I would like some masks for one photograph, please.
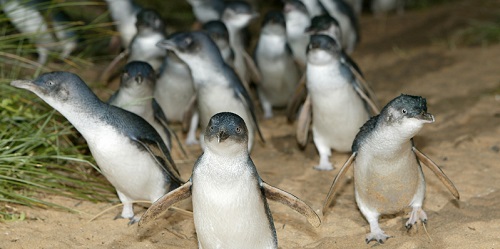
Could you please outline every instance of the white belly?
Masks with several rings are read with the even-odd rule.
[[[102,173],[114,187],[132,200],[144,200],[155,201],[166,193],[166,177],[160,168],[149,153],[136,153],[138,147],[132,143],[129,139],[115,132],[109,132],[110,126],[105,129],[97,129],[90,135],[85,136],[91,152],[101,170]]]
[[[143,61],[147,62],[152,66],[155,71],[157,71],[161,65],[163,58],[166,54],[166,50],[162,48],[156,46],[157,43],[165,38],[163,35],[157,34],[146,36],[138,36],[133,42],[131,48],[131,53],[128,62],[133,61]]]
[[[262,77],[262,81],[259,86],[258,90],[262,92],[271,103],[273,107],[284,107],[295,90],[295,87],[299,80],[299,74],[298,70],[293,63],[293,58],[288,58],[284,55],[275,60],[259,60],[259,68],[261,71]]]
[[[229,172],[216,174],[214,168],[223,169],[227,167],[211,160],[207,160],[207,156],[204,156],[198,163],[197,167],[193,173],[192,199],[194,220],[199,244],[203,249],[212,248],[276,248],[273,232],[270,227],[270,222],[266,214],[266,209],[263,202],[257,179],[252,176],[250,170],[245,166],[240,166],[241,170],[227,178],[223,177]],[[231,163],[226,160],[225,163]]]

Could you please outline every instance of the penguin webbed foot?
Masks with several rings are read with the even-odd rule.
[[[321,163],[313,167],[315,170],[322,171],[330,171],[335,169],[331,163],[328,162],[324,163],[325,162]]]
[[[387,235],[381,230],[374,232],[368,233],[365,239],[365,241],[368,245],[371,241],[375,241],[381,244],[382,244],[388,239],[392,237]]]
[[[135,216],[131,218],[130,217],[128,224],[129,226],[139,222],[141,218],[141,216],[137,215]]]
[[[427,222],[427,216],[423,209],[420,207],[414,207],[410,213],[410,217],[406,223],[405,226],[407,230],[410,230],[413,226],[413,225],[417,223],[418,220],[422,220],[420,221],[424,224],[428,223]]]

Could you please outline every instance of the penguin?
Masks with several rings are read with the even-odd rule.
[[[186,0],[191,5],[193,13],[198,22],[203,24],[209,22],[209,21],[220,20],[225,5],[223,0]]]
[[[48,104],[61,113],[80,133],[84,137],[93,156],[102,173],[115,188],[119,198],[123,205],[123,209],[119,217],[130,219],[129,225],[141,219],[135,217],[132,205],[134,201],[144,200],[155,201],[170,190],[174,189],[183,184],[178,171],[163,140],[153,127],[146,121],[137,115],[122,109],[103,102],[94,94],[81,78],[74,74],[67,72],[52,72],[43,74],[33,81],[17,80],[10,82],[12,86],[30,91],[34,93]]]
[[[217,45],[225,62],[233,68],[234,62],[235,54],[230,44],[229,39],[229,33],[227,27],[222,21],[216,20],[214,21],[210,21],[202,25],[202,30],[206,31],[212,39]]]
[[[404,12],[405,2],[407,1],[403,0],[372,0],[371,3],[371,10],[374,16],[378,17],[386,14],[391,11],[396,10],[398,14],[403,14]]]
[[[419,220],[426,224],[427,216],[422,208],[426,187],[421,162],[432,170],[457,200],[460,198],[459,192],[451,181],[438,166],[428,157],[417,149],[414,144],[413,138],[422,128],[424,124],[433,123],[435,120],[433,115],[427,112],[426,98],[402,94],[389,102],[382,110],[380,114],[371,118],[360,129],[352,145],[352,154],[338,173],[333,182],[324,204],[323,213],[325,213],[333,198],[342,178],[351,165],[354,165],[354,178],[355,198],[359,209],[370,225],[370,232],[366,237],[366,242],[375,241],[383,244],[389,237],[380,227],[378,221],[380,215],[398,213],[407,207],[411,207],[410,217],[405,225],[408,230]]]
[[[135,61],[144,61],[149,63],[155,71],[158,71],[166,55],[166,50],[156,47],[156,44],[160,41],[165,39],[165,25],[159,14],[155,11],[150,9],[142,9],[137,15],[137,20],[136,25],[138,32],[131,42],[129,50],[130,50],[130,54],[128,58],[128,62]]]
[[[351,54],[354,50],[360,39],[359,25],[357,17],[350,5],[343,0],[319,0],[329,14],[331,16],[336,19],[339,23],[342,35],[342,46],[348,54]]]
[[[252,10],[252,6],[248,2],[242,1],[231,1],[226,3],[221,19],[228,29],[230,45],[234,52],[234,64],[233,66],[237,74],[247,90],[248,92],[250,90],[249,85],[249,81],[252,80],[256,82],[260,82],[260,76],[256,67],[255,63],[250,55],[246,52],[245,48],[248,44],[247,43],[250,39],[244,36],[249,34],[245,32],[247,27],[252,20],[258,17],[258,13]]]
[[[216,45],[206,33],[201,31],[184,32],[173,34],[169,38],[158,43],[159,47],[175,52],[189,67],[192,75],[196,93],[196,100],[199,113],[200,126],[203,130],[207,125],[211,116],[219,112],[228,111],[233,112],[241,116],[249,126],[249,151],[253,146],[255,133],[259,134],[260,138],[264,141],[254,111],[254,107],[249,95],[245,88],[232,68],[225,63]],[[200,139],[201,147],[204,148],[203,140],[204,136],[200,135]],[[196,128],[196,126],[192,126],[191,129]]]
[[[121,78],[120,88],[112,95],[108,101],[109,104],[119,107],[136,114],[140,116],[153,126],[160,135],[168,149],[171,150],[171,133],[169,128],[167,125],[167,119],[164,112],[158,104],[153,96],[153,94],[156,82],[156,76],[154,70],[148,63],[140,61],[132,61],[127,64],[124,69]]]
[[[191,100],[195,94],[194,85],[189,67],[174,53],[168,50],[161,67],[159,69],[157,82],[154,91],[154,98],[164,112],[169,123],[182,122]]]
[[[286,25],[284,16],[282,12],[274,11],[269,11],[266,15],[263,21],[260,36],[255,50],[254,57],[258,68],[262,77],[261,82],[257,87],[260,102],[264,112],[264,118],[268,119],[273,117],[272,107],[285,107],[295,90],[296,86],[300,79],[300,68],[295,61],[291,50],[287,43],[286,32]]]
[[[325,11],[319,0],[300,0],[304,5],[306,7],[310,17],[312,17],[324,14]]]
[[[309,42],[309,34],[305,33],[305,29],[310,26],[310,17],[306,7],[301,1],[297,0],[286,0],[283,11],[285,16],[286,24],[286,30],[287,40],[289,44],[295,58],[302,68],[304,68],[307,62],[306,51],[307,46]]]
[[[57,10],[52,11],[48,14],[43,12],[52,1],[46,0],[31,0],[27,1],[13,0],[0,0],[0,4],[4,13],[9,19],[16,29],[23,33],[30,34],[35,44],[38,56],[38,64],[43,65],[47,62],[50,51],[57,51],[61,52],[59,57],[63,59],[67,58],[77,47],[77,37],[76,33],[68,28],[70,19],[64,12]]]
[[[134,37],[137,33],[136,20],[137,22],[137,15],[143,8],[138,5],[132,0],[105,0],[107,4],[112,18],[120,35],[122,46],[124,48],[129,48],[131,42]]]
[[[378,114],[379,110],[369,92],[365,87],[345,64],[341,62],[341,48],[331,37],[324,35],[312,35],[307,50],[308,59],[306,75],[308,96],[299,117],[298,132],[297,132],[299,143],[305,146],[310,121],[312,120],[313,139],[320,156],[320,162],[314,169],[321,170],[332,170],[333,168],[329,160],[331,149],[341,152],[350,152],[352,143],[360,127],[373,115]]]
[[[290,193],[272,186],[263,181],[259,175],[248,151],[248,132],[244,120],[234,113],[223,112],[213,115],[205,131],[206,148],[203,154],[199,157],[194,166],[191,177],[188,182],[176,190],[164,196],[152,205],[146,212],[139,224],[141,227],[158,217],[172,205],[181,200],[192,197],[193,215],[199,248],[278,248],[278,243],[272,215],[266,199],[274,200],[289,206],[306,217],[309,223],[315,227],[319,226],[321,222],[316,213],[305,203]]]

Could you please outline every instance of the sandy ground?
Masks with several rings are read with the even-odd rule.
[[[436,122],[425,126],[415,140],[418,147],[440,165],[460,191],[461,200],[457,201],[428,169],[424,168],[427,184],[426,200],[423,204],[429,219],[426,230],[420,225],[408,232],[403,226],[407,216],[403,213],[381,219],[379,224],[391,238],[382,246],[386,248],[500,248],[500,69],[500,45],[471,48],[450,48],[444,40],[434,39],[464,23],[466,19],[488,9],[489,4],[475,9],[471,3],[463,2],[459,4],[440,6],[431,10],[409,12],[404,15],[378,19],[365,15],[362,20],[363,42],[353,56],[372,83],[382,105],[402,93],[425,96],[428,101],[428,111],[436,116]],[[146,229],[139,231],[137,225],[127,226],[127,220],[112,220],[122,210],[117,207],[90,221],[97,214],[111,207],[112,203],[93,203],[47,195],[48,200],[80,210],[80,214],[55,210],[33,209],[15,206],[18,210],[27,213],[27,221],[0,223],[0,248],[197,248],[196,236],[192,216],[177,212],[170,212]],[[332,161],[338,168],[330,172],[321,172],[311,169],[319,160],[312,141],[302,152],[296,145],[293,126],[287,124],[284,117],[278,113],[275,118],[260,123],[268,143],[256,143],[252,157],[262,178],[270,184],[288,191],[303,199],[317,211],[321,207],[331,183],[339,168],[348,159],[348,154],[333,153]],[[351,170],[343,183],[334,204],[322,218],[322,225],[316,229],[309,225],[304,218],[287,207],[277,203],[270,204],[281,248],[366,248],[380,245],[373,242],[367,246],[363,238],[370,228],[355,204]],[[176,160],[184,180],[190,176],[193,163],[200,151],[197,147],[190,147],[188,160]],[[191,210],[190,201],[181,202],[178,207]],[[144,212],[144,208],[136,207],[136,212]]]

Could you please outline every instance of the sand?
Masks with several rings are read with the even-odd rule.
[[[427,98],[429,112],[436,116],[436,122],[425,126],[415,139],[416,145],[440,166],[460,191],[461,199],[457,202],[430,170],[424,168],[427,184],[427,189],[424,207],[429,219],[425,229],[420,225],[408,232],[404,226],[407,215],[403,213],[380,219],[380,224],[387,234],[393,236],[381,247],[390,248],[500,248],[500,58],[500,44],[483,47],[453,47],[443,39],[465,23],[467,18],[480,16],[489,10],[493,1],[481,1],[482,5],[476,6],[466,1],[425,10],[408,12],[403,15],[377,19],[366,15],[362,20],[363,41],[353,56],[365,73],[366,79],[372,83],[381,105],[402,93],[420,95]],[[170,212],[143,230],[139,230],[137,225],[127,225],[128,220],[113,219],[122,208],[116,207],[91,221],[97,214],[111,207],[114,203],[94,203],[55,196],[43,196],[47,200],[71,207],[82,212],[76,213],[51,209],[40,209],[11,205],[14,209],[27,215],[27,220],[0,223],[0,248],[197,248],[196,236],[192,216],[179,212]],[[311,169],[320,160],[311,141],[303,151],[298,148],[294,135],[294,126],[287,124],[282,112],[278,111],[276,117],[260,122],[267,144],[256,143],[252,157],[262,178],[270,184],[295,194],[318,211],[321,207],[334,177],[349,155],[334,152],[331,159],[336,167],[335,171],[321,172]],[[334,202],[322,218],[322,225],[318,228],[311,227],[303,217],[287,207],[274,202],[270,203],[281,248],[366,248],[380,245],[373,242],[366,246],[364,238],[370,227],[357,208],[354,198],[352,175],[350,170]],[[184,180],[190,176],[194,161],[200,154],[198,147],[188,147],[189,159],[176,158]],[[177,207],[191,210],[190,201],[183,201]],[[136,206],[136,212],[144,212],[144,208]]]

